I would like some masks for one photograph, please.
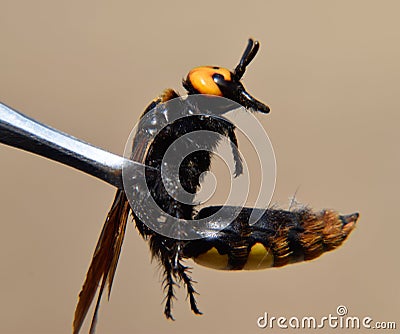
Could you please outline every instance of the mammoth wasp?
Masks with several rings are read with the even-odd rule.
[[[248,223],[252,213],[262,209],[242,208],[236,218],[224,228],[203,238],[195,240],[184,240],[172,238],[158,233],[147,226],[130,206],[126,192],[122,190],[118,190],[106,220],[94,253],[77,305],[73,326],[74,333],[78,333],[98,289],[99,293],[90,330],[94,332],[97,314],[104,289],[107,285],[110,293],[129,217],[131,214],[140,235],[149,243],[151,254],[161,264],[164,279],[163,284],[166,292],[164,313],[167,318],[172,319],[172,301],[174,297],[174,285],[179,282],[185,285],[191,309],[196,314],[201,314],[196,302],[195,291],[188,267],[182,262],[186,259],[192,259],[197,263],[211,268],[223,270],[252,270],[283,266],[295,262],[313,259],[341,245],[353,229],[358,218],[358,214],[342,215],[330,210],[315,212],[307,208],[292,210],[267,209],[260,213],[258,221],[254,224]],[[238,144],[235,132],[235,125],[222,116],[231,108],[227,105],[222,107],[219,117],[190,114],[173,122],[162,129],[148,148],[144,149],[144,141],[139,131],[134,138],[131,159],[146,164],[146,181],[151,196],[161,209],[174,217],[188,220],[199,219],[210,216],[222,207],[216,206],[206,207],[197,212],[195,202],[182,203],[171,196],[162,181],[161,168],[164,155],[174,141],[190,132],[200,130],[211,131],[230,139],[235,165],[235,175],[242,174],[242,162],[237,149]],[[200,94],[224,97],[241,105],[247,110],[266,114],[270,111],[269,107],[251,96],[244,87],[241,81],[247,67],[258,52],[259,42],[249,39],[248,44],[237,66],[233,71],[217,66],[203,66],[192,69],[183,81],[183,86],[189,95]],[[186,191],[194,196],[200,187],[201,175],[210,169],[213,149],[218,145],[218,139],[208,141],[208,150],[198,150],[186,156],[179,167],[179,179],[172,182],[179,182]],[[166,89],[160,96],[151,102],[144,112],[140,120],[142,127],[151,126],[144,117],[155,108],[161,108],[167,118],[169,111],[165,106],[167,102],[179,96],[173,89]],[[227,210],[236,210],[228,205]],[[160,119],[152,119],[156,124]]]

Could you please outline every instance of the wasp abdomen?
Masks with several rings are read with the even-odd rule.
[[[316,213],[306,208],[294,211],[274,210],[270,209],[261,214],[259,219],[253,226],[248,223],[253,211],[258,209],[244,208],[233,222],[226,228],[207,238],[189,242],[184,248],[184,256],[192,259],[198,264],[215,269],[226,270],[256,270],[282,266],[296,262],[312,260],[327,252],[340,246],[355,227],[359,213],[343,216],[332,210],[324,210]],[[221,207],[210,207],[200,211],[197,218],[204,218],[216,212]]]

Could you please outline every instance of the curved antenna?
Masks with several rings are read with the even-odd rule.
[[[244,74],[246,70],[246,68],[249,64],[254,58],[258,51],[260,45],[258,41],[254,41],[251,37],[248,41],[248,44],[241,58],[239,63],[236,67],[233,73],[235,79],[240,80]]]

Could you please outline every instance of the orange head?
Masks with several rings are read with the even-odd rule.
[[[194,68],[190,71],[185,80],[183,80],[183,85],[187,90],[189,94],[203,94],[214,95],[224,97],[234,101],[240,104],[246,108],[264,113],[268,113],[270,110],[268,106],[257,100],[248,93],[240,81],[248,65],[254,58],[259,48],[259,42],[249,39],[247,47],[243,54],[239,63],[233,72],[232,72],[225,68],[216,66],[203,66]]]

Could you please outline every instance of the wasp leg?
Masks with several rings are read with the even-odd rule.
[[[174,267],[173,262],[175,252],[172,245],[170,240],[163,237],[157,234],[152,234],[149,239],[149,243],[153,259],[157,259],[159,262],[163,270],[162,274],[163,278],[162,282],[163,290],[166,294],[163,300],[165,303],[164,310],[164,314],[167,319],[175,320],[174,319],[171,312],[172,309],[173,299],[175,299],[174,286],[178,284],[175,282],[174,278],[176,278],[176,271]],[[146,226],[138,219],[136,222],[140,233],[144,233],[143,236],[147,239],[146,233],[154,233],[146,227],[147,228],[141,229]],[[134,215],[136,220],[135,213]]]
[[[175,299],[176,298],[174,292],[174,286],[176,283],[173,278],[174,276],[172,266],[169,259],[165,259],[162,264],[163,264],[164,270],[164,281],[163,279],[164,290],[167,293],[164,299],[165,301],[164,313],[167,319],[169,319],[174,320],[174,319],[171,312],[173,299]]]
[[[177,267],[177,273],[179,277],[184,283],[187,289],[187,295],[189,298],[191,309],[194,313],[199,315],[203,313],[198,309],[196,300],[194,296],[196,294],[198,294],[194,288],[192,283],[196,283],[192,279],[187,273],[190,273],[189,267],[185,266],[178,260]]]
[[[234,176],[236,177],[242,174],[243,172],[243,166],[242,161],[238,148],[238,143],[237,138],[234,131],[235,131],[235,127],[233,126],[229,126],[228,132],[228,136],[230,140],[232,152],[235,164],[235,171]]]

